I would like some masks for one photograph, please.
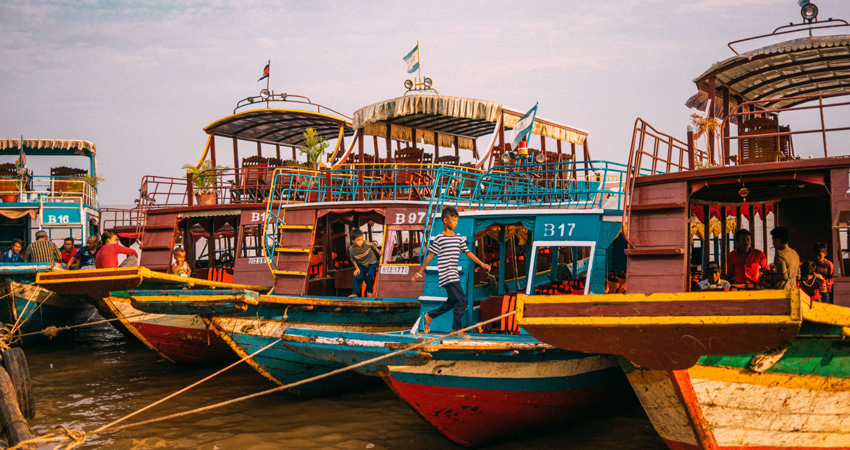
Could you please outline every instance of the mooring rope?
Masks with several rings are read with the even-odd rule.
[[[59,332],[82,327],[102,324],[125,319],[130,319],[150,315],[149,313],[142,313],[133,315],[117,317],[110,319],[105,319],[93,322],[87,322],[80,324],[65,326],[62,327],[50,326],[40,331],[21,334],[17,337],[20,338],[27,336],[43,334],[44,335],[51,339],[56,336]]]
[[[323,379],[341,373],[349,371],[413,350],[424,347],[447,338],[463,333],[516,314],[516,309],[503,315],[479,322],[473,325],[399,350],[319,375],[256,393],[194,409],[161,417],[114,427],[112,426],[129,418],[188,390],[214,377],[228,369],[254,356],[281,341],[280,339],[260,349],[256,352],[209,376],[158,401],[124,417],[88,433],[81,430],[71,430],[83,435],[82,441],[69,443],[63,450],[69,450],[85,441],[87,437],[93,434],[99,434],[107,431],[111,432],[151,424],[215,409],[295,387]],[[47,441],[37,441],[45,436],[21,442],[7,450],[19,450],[26,444]],[[51,439],[64,438],[58,436]],[[67,435],[67,439],[73,439]]]

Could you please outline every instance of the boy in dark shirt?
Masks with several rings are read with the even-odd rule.
[[[362,231],[358,229],[353,229],[350,234],[352,244],[348,249],[351,260],[354,266],[353,290],[349,297],[358,297],[361,293],[361,284],[364,280],[366,284],[365,294],[367,297],[373,294],[373,288],[375,279],[379,253],[376,247],[373,243],[365,243]]]
[[[819,242],[814,245],[816,272],[825,280],[820,291],[823,302],[832,303],[832,295],[834,279],[834,267],[832,262],[827,259],[827,244]]]
[[[429,333],[432,320],[448,311],[453,310],[452,332],[462,329],[462,317],[466,310],[468,301],[460,284],[460,279],[458,273],[458,261],[460,253],[464,254],[477,264],[486,270],[490,271],[490,266],[484,263],[468,250],[465,237],[458,235],[453,231],[457,226],[459,216],[457,211],[451,207],[445,207],[442,212],[442,220],[444,224],[444,230],[433,239],[430,245],[428,254],[417,273],[413,276],[412,281],[416,281],[436,254],[438,260],[439,286],[445,288],[447,293],[447,301],[437,309],[430,311],[424,315],[424,332]],[[459,333],[458,336],[468,337],[467,333]]]

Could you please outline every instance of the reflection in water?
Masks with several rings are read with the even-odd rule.
[[[338,449],[460,449],[425,422],[384,386],[362,392],[322,399],[301,399],[278,393],[198,414],[120,431],[90,436],[83,448],[138,449]],[[37,417],[29,422],[36,436],[44,434],[57,425],[90,431],[135,411],[214,372],[216,368],[179,367],[163,360],[138,342],[128,341],[108,324],[78,330],[77,342],[64,344],[53,343],[26,350],[36,398]],[[494,444],[485,449],[611,449],[620,450],[665,448],[638,406],[630,401],[618,415],[594,419]],[[125,422],[130,423],[184,411],[264,390],[275,386],[248,366],[238,366],[206,383]],[[52,448],[54,444],[45,444],[40,449]]]

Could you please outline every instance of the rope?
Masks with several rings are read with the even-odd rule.
[[[81,327],[95,325],[117,321],[122,319],[127,319],[149,315],[148,313],[139,314],[119,317],[92,322],[87,322],[80,324],[60,327],[50,326],[40,331],[27,333],[19,335],[18,338],[22,337],[42,334],[51,339],[56,336],[59,332]]]
[[[22,444],[42,442],[53,442],[66,439],[73,440],[65,447],[57,446],[56,449],[63,450],[69,450],[85,441],[89,435],[102,433],[106,431],[116,431],[150,424],[220,408],[226,406],[295,387],[374,363],[409,351],[427,346],[435,342],[469,331],[487,324],[495,322],[517,313],[516,309],[500,316],[479,322],[473,325],[399,350],[329,372],[267,390],[199,408],[152,419],[114,427],[113,426],[184,392],[206,381],[236,365],[251,358],[281,341],[279,339],[219,371],[156,402],[111,423],[103,426],[89,433],[79,430],[69,430],[63,426],[61,428],[66,431],[66,437],[55,436],[56,430],[41,437],[22,442],[8,450],[19,450]],[[70,434],[74,432],[80,433],[74,437]],[[75,439],[82,439],[78,443]]]
[[[22,441],[7,450],[20,450],[25,448],[32,444],[46,443],[51,442],[61,442],[66,440],[71,441],[66,444],[59,444],[52,450],[70,450],[84,443],[88,436],[86,432],[79,430],[73,430],[69,429],[63,425],[59,425],[52,431],[47,433],[41,437],[33,438]]]

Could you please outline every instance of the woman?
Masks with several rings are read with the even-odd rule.
[[[95,258],[95,267],[99,269],[102,268],[115,268],[119,267],[118,260],[118,254],[124,254],[136,257],[138,256],[137,252],[118,243],[119,240],[117,234],[108,231],[103,233],[101,241],[102,246],[97,252]]]

